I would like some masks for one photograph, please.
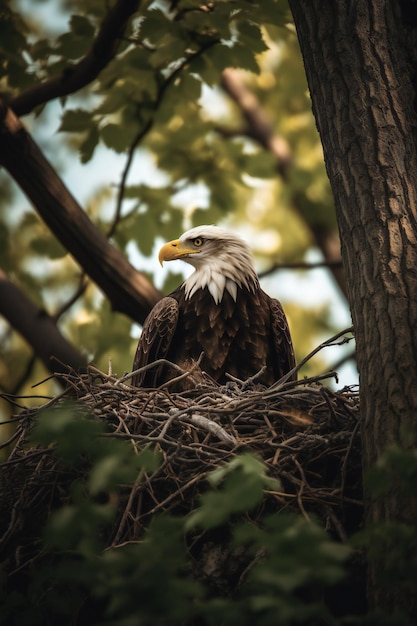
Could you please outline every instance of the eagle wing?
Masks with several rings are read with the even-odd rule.
[[[173,298],[168,296],[161,299],[153,308],[144,323],[142,333],[139,340],[133,364],[133,370],[139,369],[159,359],[166,358],[177,326],[179,311],[178,302]],[[158,386],[163,366],[161,365],[140,373],[136,374],[132,377],[132,385],[138,387],[144,386],[149,387],[153,387]]]
[[[296,366],[295,356],[288,324],[286,317],[281,304],[277,299],[271,299],[272,335],[276,358],[278,374],[277,379],[278,380]],[[291,380],[296,380],[296,373],[291,378]]]

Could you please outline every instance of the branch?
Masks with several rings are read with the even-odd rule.
[[[126,183],[127,179],[133,160],[134,152],[139,144],[152,129],[154,124],[156,114],[159,109],[168,86],[176,79],[179,74],[205,51],[218,43],[218,39],[213,39],[200,47],[197,51],[193,52],[183,59],[177,67],[171,71],[171,72],[160,86],[153,107],[153,114],[135,136],[129,148],[127,160],[123,171],[119,188],[116,206],[116,212],[114,220],[109,231],[109,236],[112,235],[116,227],[117,222],[120,218]]]
[[[87,363],[86,357],[80,352],[63,336],[50,316],[43,310],[38,307],[15,285],[10,281],[4,272],[0,269],[0,313],[9,321],[10,325],[20,333],[31,346],[35,354],[39,357],[50,372],[68,373],[68,369],[73,369],[77,371],[86,367]]]
[[[354,333],[354,328],[352,326],[342,330],[327,340],[322,343],[318,346],[299,362],[295,370],[298,371],[314,356],[324,348],[332,346],[343,345],[351,341],[355,337],[346,337],[345,335],[350,333]]]
[[[339,269],[343,268],[342,260],[329,261],[315,262],[311,263],[307,262],[300,262],[278,263],[274,264],[269,268],[263,271],[258,273],[260,279],[262,278],[280,270],[312,270],[322,268]]]
[[[222,87],[235,102],[240,109],[247,123],[246,134],[262,145],[267,150],[275,156],[277,164],[277,169],[281,176],[285,179],[289,168],[292,162],[292,158],[290,148],[285,139],[277,134],[273,128],[269,120],[262,109],[256,97],[246,86],[234,69],[229,68],[223,71],[221,83]]]
[[[137,10],[140,3],[139,0],[118,0],[114,6],[109,10],[103,21],[91,48],[87,54],[76,64],[66,67],[60,74],[30,88],[13,99],[10,104],[15,113],[20,116],[30,113],[35,107],[57,98],[65,96],[75,92],[92,82],[106,66],[114,56],[129,19]]]
[[[110,300],[113,309],[124,313],[141,324],[152,307],[160,299],[161,295],[144,275],[134,269],[122,254],[109,243],[104,235],[91,221],[76,201],[19,120],[11,110],[1,105],[0,100],[0,164],[6,168],[33,204],[42,218],[57,238]]]

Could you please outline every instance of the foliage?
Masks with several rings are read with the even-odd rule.
[[[25,625],[47,624],[182,624],[193,619],[209,624],[267,624],[295,624],[314,618],[325,624],[331,617],[322,600],[322,591],[342,580],[349,549],[333,541],[314,523],[292,515],[270,515],[251,522],[249,512],[262,503],[264,489],[273,486],[262,462],[248,454],[241,455],[209,476],[209,489],[202,497],[202,507],[182,518],[166,514],[154,517],[136,541],[121,545],[114,544],[112,530],[118,518],[118,492],[124,485],[142,481],[158,467],[158,456],[149,449],[139,451],[129,442],[106,438],[103,424],[80,411],[76,405],[68,404],[65,408],[45,410],[33,431],[32,440],[50,448],[68,470],[74,470],[73,479],[68,485],[68,503],[58,509],[38,527],[34,523],[31,531],[40,543],[38,552],[33,556],[35,567],[27,566],[2,581],[2,623]],[[209,579],[199,576],[192,557],[192,545],[205,529],[220,532],[232,560],[244,552],[247,565],[233,594],[228,590],[213,592]],[[242,479],[247,485],[248,495],[242,503]],[[212,505],[219,507],[217,519],[212,518]],[[228,540],[227,526],[233,532]]]
[[[313,124],[301,60],[285,0],[203,3],[185,0],[177,2],[143,2],[128,23],[123,40],[106,66],[86,88],[60,99],[60,109],[52,103],[39,106],[28,120],[29,128],[56,166],[72,183],[70,187],[100,229],[111,234],[112,243],[141,268],[148,269],[159,285],[163,278],[155,267],[155,245],[177,236],[186,226],[230,220],[237,224],[249,223],[254,230],[253,244],[262,264],[302,258],[312,242],[305,215],[321,215],[334,229],[330,196],[323,165],[319,140]],[[0,201],[13,209],[1,212],[0,238],[8,243],[0,248],[0,262],[19,287],[41,307],[57,317],[63,332],[104,370],[111,355],[115,372],[130,370],[134,348],[131,322],[114,315],[92,284],[69,306],[80,285],[80,270],[18,194],[12,204],[4,186]],[[11,101],[81,61],[97,39],[110,6],[101,0],[73,1],[58,9],[50,3],[18,3],[3,2],[0,45],[0,87]],[[275,157],[248,134],[243,115],[219,87],[222,72],[225,67],[241,68],[241,79],[253,89],[272,124],[290,147],[293,164],[287,180],[277,179]],[[27,381],[22,393],[42,376],[37,368],[27,375],[32,355],[26,344],[5,325],[0,328],[4,348],[0,369],[4,389],[18,391],[21,379]],[[321,332],[326,312],[304,309],[309,325],[296,334],[296,347],[303,356],[311,345],[311,336]],[[176,279],[168,277],[164,289],[173,288]],[[38,13],[56,16],[48,20],[36,19]],[[294,206],[307,209],[295,216]],[[267,247],[263,239],[275,233]]]
[[[417,575],[417,525],[416,520],[412,524],[406,517],[410,500],[417,495],[417,451],[415,447],[415,435],[410,432],[403,435],[403,445],[393,444],[389,445],[371,470],[367,473],[366,484],[374,501],[384,497],[389,493],[395,493],[397,499],[398,515],[397,519],[380,522],[374,522],[367,525],[354,539],[356,545],[367,550],[369,556],[377,561],[381,565],[378,569],[378,584],[384,592],[389,593],[392,588],[403,589],[412,595],[415,591],[415,583]],[[402,607],[402,612],[397,616],[398,622],[393,618],[392,623],[409,624],[407,617],[407,607]]]

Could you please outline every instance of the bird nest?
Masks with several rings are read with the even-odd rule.
[[[126,439],[134,452],[151,447],[159,454],[161,461],[157,469],[146,473],[145,480],[120,485],[118,518],[108,543],[115,546],[139,537],[155,513],[169,512],[183,515],[198,506],[199,496],[207,490],[207,477],[211,471],[226,463],[242,452],[253,453],[263,460],[271,476],[279,480],[279,488],[266,492],[263,508],[272,511],[297,511],[307,517],[313,515],[336,536],[343,540],[357,528],[362,511],[359,424],[359,403],[357,389],[352,387],[334,392],[317,377],[293,382],[278,383],[269,388],[258,386],[255,380],[244,382],[233,380],[223,386],[201,385],[189,392],[173,393],[169,383],[155,390],[133,388],[128,385],[128,376],[118,379],[92,368],[85,376],[71,373],[63,377],[68,391],[46,404],[60,410],[67,396],[76,397],[76,410],[106,424],[107,438]],[[28,438],[37,420],[40,409],[22,409],[18,415],[13,450],[2,466],[2,480],[0,484],[0,543],[7,552],[20,553],[29,547],[31,523],[40,516],[45,521],[49,513],[70,501],[70,486],[76,477],[64,466],[52,447],[28,445]]]

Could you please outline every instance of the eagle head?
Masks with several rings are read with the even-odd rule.
[[[185,291],[186,299],[191,298],[197,290],[207,288],[217,305],[221,301],[226,290],[236,300],[239,287],[254,291],[258,286],[258,281],[251,252],[249,246],[239,235],[228,229],[212,225],[203,225],[191,229],[182,234],[180,238],[166,243],[159,252],[159,260],[162,266],[164,261],[168,261],[180,259],[192,265],[195,269],[193,273],[183,284]]]

